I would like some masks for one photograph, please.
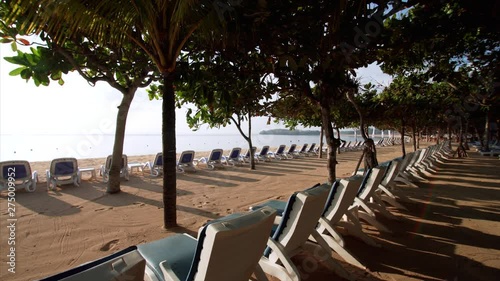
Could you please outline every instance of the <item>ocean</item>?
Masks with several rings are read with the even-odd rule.
[[[65,157],[74,157],[78,159],[95,158],[103,158],[112,153],[114,135],[109,135],[57,134],[25,134],[21,135],[0,135],[0,161],[13,160],[42,161],[49,161],[56,158]],[[176,149],[178,153],[185,150],[208,151],[217,148],[230,150],[234,147],[240,147],[244,150],[248,149],[248,144],[241,135],[230,135],[194,134],[178,134]],[[124,148],[124,153],[130,156],[141,155],[152,155],[162,151],[161,134],[147,135],[132,134],[125,137]],[[263,135],[257,134],[252,136],[253,145],[257,147],[258,152],[263,145],[274,147],[284,144],[288,146],[294,143],[299,147],[305,143],[315,143],[319,146],[319,136],[299,135]],[[347,141],[361,140],[361,138],[343,134],[341,138]]]

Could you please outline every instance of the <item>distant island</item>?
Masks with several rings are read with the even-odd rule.
[[[320,131],[318,130],[298,130],[278,129],[272,129],[270,130],[264,130],[259,133],[259,134],[264,135],[316,135],[320,135]]]

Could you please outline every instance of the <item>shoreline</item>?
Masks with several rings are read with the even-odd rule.
[[[88,168],[94,168],[97,176],[94,180],[102,181],[102,177],[98,175],[100,167],[105,164],[106,157],[99,157],[97,158],[89,158],[77,159],[79,168],[81,169]],[[38,184],[46,183],[46,170],[50,169],[51,160],[49,161],[29,161],[32,172],[37,171],[38,175],[37,190],[38,188]],[[156,155],[154,154],[146,154],[148,155],[128,156],[128,163],[139,163],[144,164],[147,162],[153,162]],[[195,159],[198,159],[202,157],[208,157],[211,151],[195,151]],[[90,180],[90,174],[84,173],[86,174],[82,174],[82,181]],[[377,147],[377,151],[381,149],[400,147],[399,145],[394,145],[396,146]],[[337,155],[350,154],[360,152],[358,151],[347,151]],[[269,151],[274,152],[279,147],[270,147]],[[230,151],[225,149],[223,155],[229,155]],[[142,172],[145,176],[149,173],[149,169]],[[242,154],[249,150],[246,148],[242,148]],[[432,144],[423,142],[423,147]],[[176,153],[176,159],[180,157],[181,153]],[[135,171],[131,174],[136,174],[139,172]],[[258,146],[257,151],[258,153],[260,149]],[[318,157],[309,157],[313,159]],[[339,165],[337,165],[337,169],[339,169]],[[248,166],[244,165],[243,168]],[[390,159],[386,159],[385,161]]]

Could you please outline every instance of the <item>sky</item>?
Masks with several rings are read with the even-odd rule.
[[[9,76],[9,72],[18,67],[2,58],[15,55],[9,44],[0,44],[0,134],[11,134],[15,135],[36,134],[114,134],[117,107],[121,100],[121,93],[104,82],[99,82],[93,87],[76,73],[71,73],[63,77],[65,84],[61,86],[52,80],[50,85],[36,87],[32,80],[26,81],[17,76]],[[126,134],[161,134],[161,100],[149,100],[145,89],[139,89],[132,102],[127,121]],[[391,77],[383,73],[378,66],[372,64],[366,68],[360,69],[357,72],[363,83],[371,82],[380,85],[389,85]],[[176,126],[177,134],[189,134],[193,131],[186,124],[185,114],[187,107],[176,110]],[[273,122],[267,126],[267,118],[261,117],[252,119],[253,132],[270,129],[284,128],[284,126]],[[210,129],[205,125],[196,134],[239,134],[234,124],[228,127],[217,129]]]

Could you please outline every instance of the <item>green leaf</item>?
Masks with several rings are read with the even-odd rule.
[[[27,68],[23,66],[18,68],[17,68],[13,70],[10,72],[9,73],[10,76],[15,76],[20,75],[22,71],[26,69]]]
[[[16,41],[12,41],[11,45],[11,49],[15,52],[17,51],[17,45]]]
[[[64,81],[61,77],[58,81],[58,84],[62,86],[62,84],[63,86],[65,82]]]

